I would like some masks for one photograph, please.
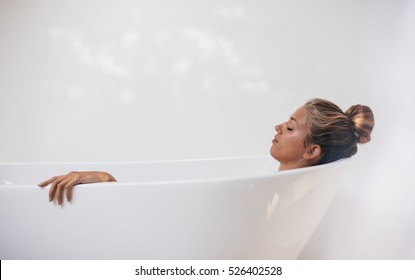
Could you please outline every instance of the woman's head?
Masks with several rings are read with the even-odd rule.
[[[374,124],[374,117],[373,113],[369,107],[362,105],[357,105],[353,106],[344,112],[336,105],[329,101],[321,99],[312,99],[293,113],[288,121],[276,126],[277,135],[275,137],[270,151],[271,155],[281,163],[280,170],[290,169],[327,163],[343,158],[352,157],[357,151],[357,143],[363,144],[370,141],[370,137]]]

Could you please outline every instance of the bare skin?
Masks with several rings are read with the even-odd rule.
[[[275,126],[277,133],[272,141],[272,146],[270,150],[270,155],[280,162],[279,171],[304,167],[312,165],[319,159],[321,153],[321,149],[319,145],[310,145],[306,147],[304,145],[305,138],[308,132],[307,124],[307,115],[305,107],[303,106],[295,111],[290,117],[288,121]]]
[[[307,124],[307,115],[305,107],[301,106],[290,117],[288,121],[275,126],[277,133],[273,139],[270,151],[271,156],[280,162],[279,171],[304,167],[312,165],[318,160],[321,154],[321,148],[317,145],[304,146],[304,141],[308,131]],[[74,187],[79,184],[102,182],[116,182],[116,179],[110,174],[106,172],[96,171],[78,172],[74,171],[65,175],[53,177],[39,184],[40,188],[51,184],[49,195],[49,201],[53,201],[56,197],[59,205],[62,205],[65,195],[68,202],[72,200],[72,192]]]
[[[53,201],[55,197],[60,205],[62,205],[65,195],[68,202],[72,201],[72,193],[73,189],[76,185],[81,184],[101,182],[116,182],[116,179],[110,174],[106,172],[96,171],[87,171],[81,172],[73,171],[67,174],[59,176],[55,176],[45,181],[38,184],[39,187],[44,187],[51,184],[49,195],[49,202]]]

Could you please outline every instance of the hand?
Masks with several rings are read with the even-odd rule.
[[[116,182],[116,179],[111,175],[109,173],[97,171],[79,172],[74,171],[65,175],[57,176],[51,178],[37,185],[41,187],[44,187],[51,184],[51,187],[49,193],[49,201],[51,202],[56,196],[59,206],[63,203],[64,192],[69,203],[72,198],[72,190],[76,185],[80,184],[100,182]]]

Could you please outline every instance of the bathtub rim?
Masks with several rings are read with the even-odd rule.
[[[275,173],[268,172],[264,174],[246,175],[240,176],[221,176],[209,178],[191,179],[187,179],[148,181],[138,181],[116,182],[103,182],[82,184],[83,186],[94,187],[107,187],[116,185],[121,186],[169,185],[188,184],[213,183],[217,183],[221,182],[225,183],[232,182],[243,182],[255,180],[264,180],[282,176],[290,176],[297,173],[298,174],[315,171],[327,168],[346,164],[351,161],[352,157],[337,160],[329,163],[313,166],[280,171],[279,172],[276,168]],[[235,157],[213,158],[191,159],[169,160],[132,161],[97,162],[24,162],[4,163],[0,163],[0,167],[8,165],[16,166],[25,165],[78,165],[82,168],[82,165],[101,165],[117,164],[142,164],[149,163],[153,164],[162,163],[188,162],[201,161],[229,160],[240,159],[255,159],[266,158],[271,159],[271,156],[250,156],[248,157]],[[4,189],[11,188],[32,188],[33,186],[37,186],[37,182],[33,184],[5,184],[1,181],[0,188]],[[46,188],[50,186],[49,184]]]

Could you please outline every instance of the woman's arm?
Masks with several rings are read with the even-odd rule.
[[[68,202],[72,200],[72,190],[76,185],[80,184],[100,182],[116,182],[116,179],[110,174],[106,172],[96,171],[92,171],[80,172],[74,171],[65,175],[57,176],[51,178],[37,185],[41,187],[44,187],[51,184],[51,187],[49,193],[49,201],[51,201],[56,197],[59,205],[63,204],[63,197],[64,191]]]

